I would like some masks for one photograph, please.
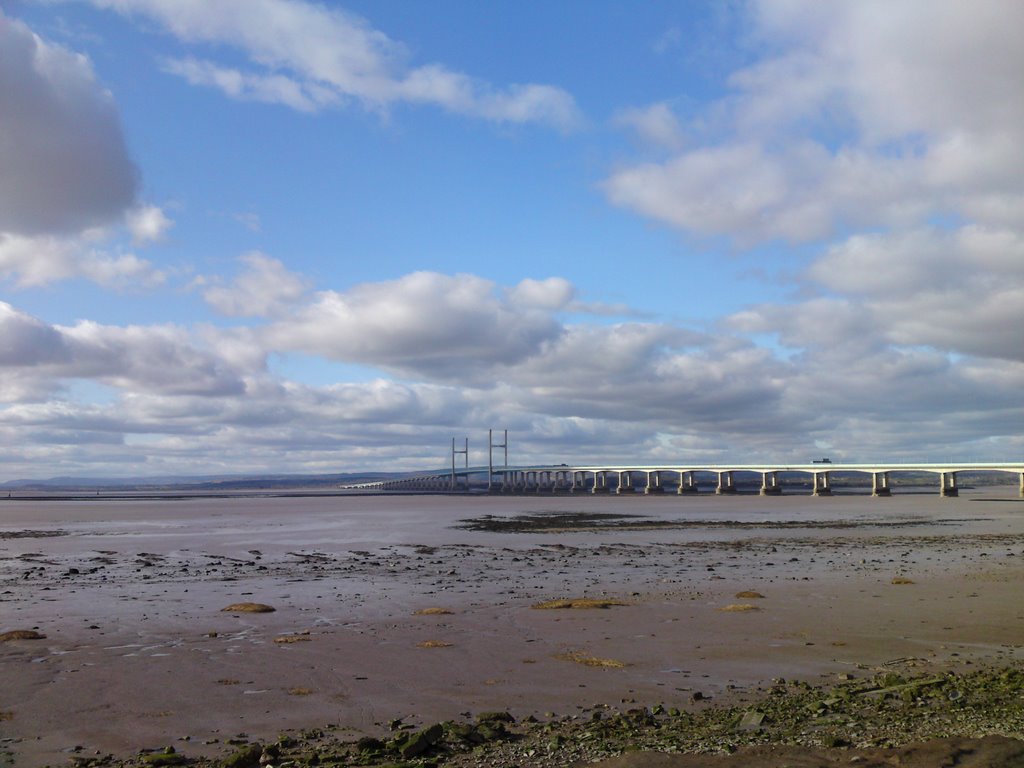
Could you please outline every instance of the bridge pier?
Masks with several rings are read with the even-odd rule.
[[[716,489],[716,494],[729,494],[736,493],[736,488],[733,476],[733,472],[730,470],[718,472],[718,483]]]
[[[655,494],[664,492],[664,488],[662,484],[661,472],[656,470],[646,472],[647,477],[647,481],[644,492],[646,494]]]
[[[872,496],[879,497],[885,497],[891,495],[890,479],[888,470],[883,472],[872,472]]]
[[[778,481],[778,471],[769,471],[767,472],[762,472],[762,485],[760,491],[760,495],[781,495],[782,489]]]
[[[826,471],[824,472],[813,472],[813,488],[812,495],[817,496],[831,496],[832,492],[830,480],[830,473]]]
[[[634,493],[635,489],[632,482],[632,473],[629,471],[618,471],[618,484],[616,490],[616,494]]]
[[[584,489],[585,485],[585,472],[575,471],[575,470],[571,472],[572,479],[570,489],[569,488],[570,493],[576,493]]]
[[[591,489],[591,494],[602,494],[610,492],[607,482],[607,470],[598,470],[594,472],[594,483]]]
[[[676,492],[681,495],[686,494],[693,494],[698,493],[698,486],[696,482],[695,473],[691,471],[687,471],[679,470],[679,484]]]
[[[958,497],[957,472],[942,472],[940,475],[940,495],[943,497]]]
[[[1019,495],[1024,499],[1024,472],[1021,472],[1019,479]]]

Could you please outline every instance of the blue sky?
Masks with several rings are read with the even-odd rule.
[[[1023,56],[1012,32],[1024,19],[1017,2],[812,2],[316,3],[299,0],[22,0],[0,10],[0,423],[3,478],[416,468],[442,463],[450,437],[467,435],[479,461],[488,427],[510,428],[519,460],[805,459],[825,451],[839,458],[1011,458],[1024,453],[1024,131]]]

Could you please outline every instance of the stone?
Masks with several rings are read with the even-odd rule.
[[[763,713],[755,711],[748,711],[743,714],[738,723],[738,728],[744,731],[759,730],[764,722],[765,716]]]
[[[250,602],[241,602],[232,604],[222,609],[221,612],[246,613],[266,613],[273,612],[277,609],[265,604]]]
[[[508,711],[486,711],[477,715],[477,723],[493,723],[497,722],[510,723],[515,723],[515,719]]]
[[[263,752],[262,746],[258,744],[251,744],[241,748],[223,760],[221,764],[222,768],[254,768],[259,765],[259,760]]]
[[[379,739],[371,737],[362,737],[356,743],[356,747],[359,752],[364,753],[378,753],[384,750],[385,746],[385,743]]]
[[[0,642],[4,642],[16,640],[31,640],[46,639],[46,635],[34,630],[13,630],[4,633],[0,633]]]
[[[413,734],[398,745],[398,750],[403,757],[416,757],[425,753],[440,741],[444,733],[444,727],[440,724],[435,724]]]

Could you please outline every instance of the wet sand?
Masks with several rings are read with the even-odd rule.
[[[0,500],[0,631],[36,629],[45,639],[1,642],[0,736],[21,767],[64,763],[70,754],[130,753],[171,743],[186,744],[189,755],[221,754],[232,737],[271,738],[284,731],[333,724],[360,734],[382,734],[393,717],[422,724],[486,710],[509,710],[518,717],[573,712],[583,706],[662,703],[691,709],[752,699],[775,678],[824,680],[881,668],[910,672],[1021,664],[1024,645],[1024,503],[1009,486],[943,499],[934,494],[778,498],[366,497],[57,501]],[[594,610],[535,610],[534,603],[566,597],[612,598],[626,605]],[[569,514],[565,525],[501,533],[481,518],[543,519],[554,513]],[[220,609],[243,600],[270,604],[274,613],[231,613]],[[753,590],[765,597],[742,599],[736,593]],[[430,607],[448,612],[417,615]]]

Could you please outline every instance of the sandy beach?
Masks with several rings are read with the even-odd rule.
[[[46,637],[0,642],[0,745],[18,767],[65,764],[69,757],[98,754],[131,755],[172,743],[190,756],[224,755],[232,739],[271,740],[283,732],[328,726],[353,738],[385,734],[395,719],[417,726],[497,710],[541,720],[595,706],[664,706],[691,710],[755,700],[779,678],[817,682],[860,678],[883,669],[906,675],[1024,664],[1024,504],[1013,487],[992,487],[945,500],[932,493],[903,493],[884,500],[865,496],[611,497],[239,497],[162,500],[0,500],[0,632],[33,631]],[[605,608],[542,610],[533,606],[560,597],[617,602]],[[221,610],[244,601],[273,607],[267,614]]]

